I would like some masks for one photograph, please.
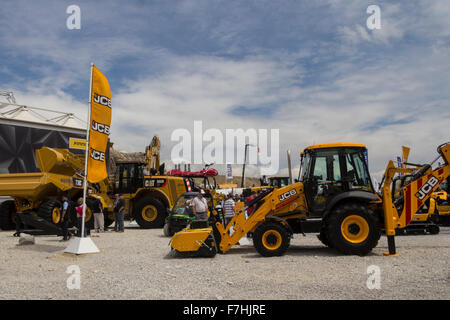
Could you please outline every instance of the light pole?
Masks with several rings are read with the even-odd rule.
[[[241,188],[244,188],[245,186],[245,167],[247,156],[247,150],[249,146],[256,146],[252,144],[246,144],[245,147],[244,160],[242,173]]]

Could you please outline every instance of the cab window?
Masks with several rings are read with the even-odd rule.
[[[360,152],[356,151],[354,152],[348,152],[346,155],[346,168],[345,179],[348,183],[349,188],[350,190],[354,189],[370,191],[373,192],[372,187],[364,157],[364,155]]]

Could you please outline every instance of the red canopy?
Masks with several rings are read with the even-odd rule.
[[[193,177],[215,176],[219,175],[218,174],[218,172],[216,169],[212,168],[211,169],[198,171],[194,172],[190,171],[183,171],[176,169],[170,170],[172,171],[167,172],[167,175],[174,176]]]

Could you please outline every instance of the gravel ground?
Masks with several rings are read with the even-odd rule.
[[[13,237],[11,231],[0,231],[0,299],[201,299],[450,299],[450,228],[442,228],[439,235],[413,235],[396,237],[399,257],[386,257],[382,255],[387,249],[387,241],[384,236],[370,255],[363,257],[342,255],[322,245],[314,234],[295,236],[287,253],[282,257],[264,258],[258,255],[253,246],[234,247],[228,253],[212,258],[177,258],[170,255],[169,238],[163,237],[161,229],[145,230],[130,227],[123,233],[108,232],[92,238],[101,253],[76,256],[63,253],[67,243],[59,242],[59,238],[50,236],[38,236],[34,245],[18,246],[18,239]],[[69,290],[66,285],[69,275],[66,271],[69,265],[78,265],[81,271],[81,289]],[[370,275],[367,270],[372,264],[380,267],[380,289],[368,289],[367,282]]]

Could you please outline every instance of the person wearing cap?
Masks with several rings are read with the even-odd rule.
[[[208,219],[208,206],[207,201],[204,197],[205,192],[204,191],[202,189],[192,201],[192,209],[197,221],[207,221]]]
[[[94,204],[93,210],[94,220],[94,228],[96,233],[103,232],[104,232],[104,220],[103,207],[100,196],[95,196],[96,200]]]

